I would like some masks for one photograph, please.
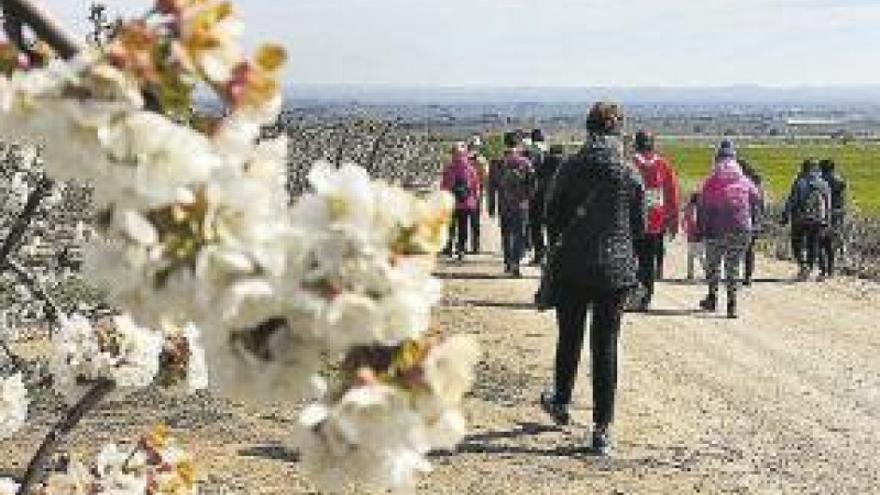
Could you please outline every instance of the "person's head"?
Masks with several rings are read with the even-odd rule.
[[[531,139],[533,143],[541,143],[545,142],[545,138],[544,134],[542,130],[538,128],[531,130]]]
[[[801,174],[805,175],[813,173],[818,172],[819,168],[819,163],[817,159],[813,158],[808,158],[802,163],[801,168]]]
[[[479,151],[482,146],[482,139],[480,135],[477,134],[472,136],[468,140],[467,145],[469,150],[474,151]]]
[[[594,104],[589,111],[587,116],[586,123],[587,131],[593,135],[619,135],[622,133],[624,124],[624,114],[622,108],[615,103],[601,101]]]
[[[457,159],[466,158],[468,155],[468,150],[467,145],[463,142],[456,142],[452,147],[451,152],[453,159]]]
[[[716,161],[720,161],[732,159],[736,159],[737,154],[735,146],[732,140],[726,138],[721,141],[717,149],[715,157]]]
[[[655,147],[655,142],[654,135],[648,131],[644,130],[639,130],[635,136],[634,146],[636,151],[640,153],[646,153],[654,151]]]
[[[511,131],[509,132],[505,132],[503,140],[505,147],[510,148],[518,147],[521,141],[519,135],[516,131]]]
[[[689,202],[694,204],[698,203],[701,195],[699,191],[695,191],[691,193],[689,200]]]
[[[824,159],[820,161],[819,166],[823,174],[829,174],[834,173],[836,166],[835,162],[831,159]]]

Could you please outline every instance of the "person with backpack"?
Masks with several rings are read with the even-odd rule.
[[[540,265],[543,259],[546,248],[546,229],[545,208],[547,192],[551,182],[564,157],[564,147],[560,145],[555,145],[549,148],[548,153],[541,153],[539,161],[532,161],[535,169],[535,176],[532,194],[530,201],[529,219],[531,224],[530,233],[534,250],[533,257],[529,264],[535,266]]]
[[[482,144],[482,138],[478,135],[473,135],[468,142],[469,160],[476,171],[480,182],[480,192],[477,197],[477,207],[471,213],[469,218],[471,247],[470,253],[475,254],[479,254],[481,245],[481,219],[483,211],[484,201],[484,193],[489,173],[489,161],[485,158],[481,152]]]
[[[706,270],[705,255],[705,248],[699,228],[699,208],[700,192],[697,191],[692,193],[686,206],[682,218],[682,227],[687,239],[687,279],[692,282],[695,278],[695,262],[699,262],[704,274]]]
[[[757,188],[761,197],[761,201],[753,205],[752,214],[752,234],[749,245],[745,255],[745,269],[743,281],[743,286],[751,286],[754,274],[756,257],[755,252],[755,247],[756,239],[763,233],[765,196],[763,185],[763,179],[757,171],[750,163],[743,159],[739,159],[740,165],[744,174]]]
[[[463,260],[465,251],[468,233],[468,222],[477,208],[480,191],[480,183],[478,174],[469,159],[467,147],[464,143],[457,143],[452,149],[452,159],[445,169],[442,178],[441,188],[451,193],[455,200],[455,208],[453,221],[450,225],[450,233],[444,253],[448,256],[452,256],[452,249],[453,237],[457,237],[456,248],[456,254],[459,260]]]
[[[595,454],[606,456],[611,454],[618,370],[617,355],[624,305],[628,293],[638,285],[634,243],[644,233],[643,194],[638,173],[625,163],[622,140],[623,114],[618,104],[598,103],[590,110],[587,120],[588,137],[580,151],[562,164],[548,194],[546,216],[551,250],[544,269],[553,269],[557,296],[554,302],[559,333],[555,358],[554,386],[540,396],[541,408],[559,424],[567,424],[570,420],[569,407],[582,349],[588,308],[593,308],[590,323],[590,341],[593,412],[592,448]]]
[[[792,244],[795,258],[799,266],[798,279],[802,281],[808,280],[817,264],[821,236],[823,230],[829,225],[831,212],[831,192],[829,186],[822,177],[818,161],[814,159],[807,159],[802,166],[802,174],[795,182],[786,203],[782,221],[783,226],[790,221],[792,226]]]
[[[699,304],[700,308],[707,311],[715,311],[717,307],[719,289],[721,281],[721,269],[723,264],[727,293],[727,318],[734,319],[738,317],[737,296],[740,269],[743,263],[744,256],[751,242],[753,210],[761,205],[762,199],[760,192],[753,182],[744,175],[741,167],[736,159],[736,151],[732,141],[725,139],[720,144],[717,150],[712,175],[703,183],[698,208],[699,230],[703,236],[706,244],[708,294]]]
[[[521,148],[522,142],[516,133],[506,133],[504,139],[506,148],[503,159],[497,167],[493,167],[490,182],[488,203],[490,216],[498,214],[500,221],[502,246],[506,273],[518,278],[521,276],[520,265],[526,249],[526,226],[534,171],[531,163],[523,154]]]
[[[639,130],[635,137],[634,165],[641,175],[644,184],[645,198],[646,231],[637,248],[639,259],[639,278],[643,292],[636,304],[638,310],[647,312],[653,299],[655,280],[663,276],[662,270],[665,248],[665,236],[668,234],[674,237],[678,233],[679,219],[679,187],[676,173],[666,158],[656,152],[654,136],[647,131]]]
[[[842,245],[843,230],[846,216],[846,200],[847,182],[835,171],[836,165],[834,161],[830,159],[820,161],[820,169],[823,178],[830,188],[830,199],[831,209],[828,228],[824,230],[820,242],[820,275],[822,279],[834,277],[836,256]]]

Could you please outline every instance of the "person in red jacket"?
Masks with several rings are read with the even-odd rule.
[[[666,234],[677,236],[679,223],[679,187],[676,173],[666,158],[656,152],[653,134],[640,129],[635,138],[635,146],[634,165],[641,175],[645,192],[645,234],[637,243],[637,252],[639,260],[639,279],[643,292],[637,306],[638,311],[646,311],[650,306],[654,292],[654,284],[657,277],[658,266],[662,266],[663,255],[665,251],[664,240]]]
[[[455,211],[453,221],[450,225],[450,236],[443,254],[451,255],[453,238],[457,233],[456,253],[459,260],[463,260],[468,233],[468,223],[473,214],[477,210],[482,187],[478,173],[470,160],[467,146],[463,143],[457,143],[452,149],[452,159],[445,169],[442,178],[441,188],[451,193],[455,199]]]

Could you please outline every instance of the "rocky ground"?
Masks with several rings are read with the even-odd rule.
[[[693,311],[705,287],[676,280],[660,283],[654,309],[649,314],[625,316],[615,459],[599,460],[585,453],[590,414],[588,354],[583,357],[577,390],[574,425],[556,428],[535,404],[539,391],[549,384],[556,331],[552,313],[536,313],[528,304],[537,283],[537,271],[529,269],[520,280],[502,278],[499,255],[491,253],[443,266],[439,275],[447,281],[446,298],[436,317],[439,326],[451,332],[474,334],[485,350],[475,389],[465,404],[473,431],[456,451],[434,455],[436,470],[419,484],[420,494],[525,494],[830,493],[853,494],[880,493],[880,292],[877,285],[849,278],[820,283],[794,283],[792,265],[760,259],[757,283],[743,294],[739,321]],[[204,396],[174,404],[153,393],[104,407],[88,418],[69,444],[74,452],[87,452],[104,442],[134,436],[159,422],[167,423],[190,445],[198,458],[203,494],[267,493],[276,494],[314,493],[298,472],[296,454],[283,446],[296,413],[291,408],[247,408]],[[33,424],[14,440],[0,443],[0,474],[20,475],[22,464],[60,411],[55,399],[39,397]],[[667,265],[668,276],[683,275],[683,245],[673,245]]]

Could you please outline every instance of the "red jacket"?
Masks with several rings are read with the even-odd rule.
[[[667,232],[677,235],[679,223],[679,210],[680,204],[678,180],[675,172],[666,159],[657,153],[635,153],[635,165],[642,177],[645,191],[645,208],[646,234],[663,234]]]

